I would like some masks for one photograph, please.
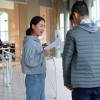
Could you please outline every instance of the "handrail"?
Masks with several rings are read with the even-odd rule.
[[[1,58],[4,62],[5,60],[6,65],[7,63],[7,62],[1,54],[0,55]]]
[[[9,47],[7,48],[0,48],[0,50],[1,50],[6,53],[9,54],[18,59],[21,59],[21,57],[19,57],[12,53],[8,51],[4,51],[7,50],[12,49]],[[20,50],[20,49],[19,48],[19,50]]]
[[[0,56],[2,59],[2,61],[3,65],[5,61],[6,63],[6,68],[5,66],[6,70],[6,73],[3,74],[4,77],[5,75],[7,76],[2,78],[5,79],[6,77],[6,86],[9,86],[12,82],[13,77],[12,64],[12,57],[14,57],[18,59],[21,59],[14,54],[10,52],[10,47],[7,48],[0,48],[1,51],[2,49],[2,54],[0,54]],[[3,66],[3,70],[4,72],[4,68]],[[7,59],[6,57],[7,55]],[[5,81],[5,80],[4,79],[4,81]]]
[[[8,64],[7,60],[5,60],[4,56],[0,54],[1,60],[2,58],[3,67],[3,82],[5,83],[6,81],[6,86],[9,86],[9,82],[8,75],[9,74],[8,71],[9,67],[8,69]],[[6,73],[4,71],[4,61],[6,65]],[[5,73],[7,75],[4,76]],[[5,80],[5,78],[6,78],[6,79]]]

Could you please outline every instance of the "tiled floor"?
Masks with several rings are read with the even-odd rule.
[[[47,60],[47,67],[46,82],[46,100],[71,100],[71,95],[70,91],[63,86],[62,68],[61,63],[62,65],[61,58],[57,58],[59,59],[51,59]],[[5,83],[5,81],[3,81],[3,71],[1,67],[0,69],[0,100],[25,100],[25,93],[24,80],[24,76],[21,72],[21,69],[19,64],[15,64],[13,68],[13,79],[12,84],[11,84],[7,87]],[[59,87],[57,88],[58,90],[58,94],[56,97],[56,86]],[[53,60],[55,60],[55,62],[56,68],[55,68]],[[57,82],[58,80],[58,84],[56,85],[56,80]],[[55,74],[56,72],[57,74]],[[57,75],[57,77],[55,76]],[[57,97],[59,98],[56,98]]]

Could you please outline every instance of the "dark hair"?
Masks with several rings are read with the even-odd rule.
[[[70,14],[69,19],[70,21],[74,19],[73,18],[72,14]]]
[[[32,18],[30,24],[30,29],[29,27],[26,31],[26,35],[32,35],[33,30],[32,27],[33,23],[34,25],[38,24],[42,19],[45,23],[44,17],[43,19],[41,16],[36,16]]]
[[[87,6],[85,2],[83,1],[76,1],[73,5],[71,11],[73,15],[75,11],[76,12],[80,14],[82,16],[89,15],[88,7]]]

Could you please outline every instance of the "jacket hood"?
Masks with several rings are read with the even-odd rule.
[[[95,24],[97,23],[95,23],[91,20],[89,19],[85,19],[81,21],[79,25],[79,27],[89,32],[90,33],[96,33],[94,32],[98,31],[99,27]]]
[[[24,44],[29,41],[31,41],[29,40],[35,41],[40,43],[40,40],[33,36],[25,36],[25,37],[23,41]]]

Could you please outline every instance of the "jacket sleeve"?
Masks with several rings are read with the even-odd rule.
[[[44,62],[45,58],[43,54],[43,51],[39,52],[41,53],[36,53],[36,46],[35,48],[34,44],[29,45],[31,44],[27,44],[25,48],[24,49],[24,56],[25,64],[30,67],[33,67],[42,66],[40,65]]]
[[[64,86],[69,87],[71,87],[71,64],[74,52],[75,48],[73,35],[72,37],[71,33],[68,32],[66,36],[66,38],[64,48],[62,57],[63,69],[63,76],[64,82]]]

